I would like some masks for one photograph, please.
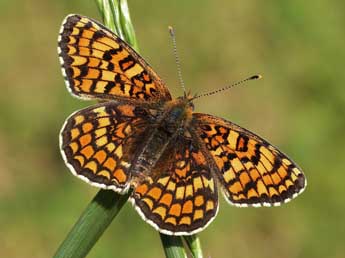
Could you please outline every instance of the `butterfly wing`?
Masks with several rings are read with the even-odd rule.
[[[223,190],[228,201],[232,204],[239,206],[276,206],[289,201],[303,191],[306,185],[306,180],[304,175],[300,168],[288,157],[273,146],[258,136],[233,123],[227,121],[223,119],[204,114],[197,113],[193,115],[193,121],[196,129],[208,152],[210,153],[219,172],[217,173],[219,180],[223,186]]]
[[[98,22],[83,16],[77,15],[69,15],[65,19],[61,28],[58,43],[58,50],[63,73],[69,91],[76,97],[87,99],[93,98],[108,99],[118,99],[129,98],[135,100],[144,100],[148,101],[169,100],[171,99],[170,93],[162,81],[146,62],[128,45],[111,31]]]
[[[210,171],[210,167],[207,163],[206,158],[194,141],[185,137],[181,136],[170,144],[150,175],[142,180],[138,180],[136,187],[132,195],[131,199],[136,209],[142,218],[162,233],[172,235],[188,235],[196,233],[200,231],[208,225],[216,215],[218,208],[218,198],[216,185]]]
[[[141,107],[130,104],[108,102],[99,104],[83,109],[72,114],[66,121],[61,131],[60,144],[62,155],[67,165],[74,175],[95,186],[108,189],[112,189],[118,192],[123,192],[128,190],[131,177],[129,171],[130,165],[141,135],[145,130],[150,122],[150,116],[148,112]]]

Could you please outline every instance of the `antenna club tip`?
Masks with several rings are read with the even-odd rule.
[[[255,75],[249,78],[251,80],[261,79],[264,77],[262,75],[258,74],[259,75]]]
[[[172,26],[169,25],[168,28],[170,34],[173,35],[174,34],[174,30]]]

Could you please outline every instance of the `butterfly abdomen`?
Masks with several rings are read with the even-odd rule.
[[[184,128],[190,124],[191,111],[190,108],[183,102],[175,100],[163,106],[157,119],[159,121],[151,126],[142,138],[139,150],[137,150],[137,155],[131,169],[132,175],[148,174],[150,173],[162,156],[166,149],[179,135],[184,134]]]

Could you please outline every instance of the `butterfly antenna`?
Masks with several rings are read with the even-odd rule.
[[[227,90],[231,88],[239,85],[251,80],[255,80],[260,79],[263,77],[260,75],[255,75],[250,77],[249,77],[243,80],[237,82],[231,85],[226,86],[222,88],[212,91],[201,94],[194,97],[193,100],[198,98],[208,96],[213,95],[220,92]]]
[[[169,26],[168,29],[169,29],[169,33],[171,37],[173,45],[173,49],[175,60],[177,67],[177,69],[179,81],[184,93],[184,95],[186,95],[186,91],[183,79],[182,74],[181,68],[180,61],[177,49],[176,39],[173,27],[171,26]]]

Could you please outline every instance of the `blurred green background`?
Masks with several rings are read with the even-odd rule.
[[[181,95],[167,25],[175,26],[185,82],[194,93],[218,88],[256,73],[263,74],[263,79],[196,102],[196,110],[224,117],[258,133],[292,157],[306,171],[308,186],[305,192],[293,202],[278,208],[242,209],[229,206],[222,199],[218,218],[200,235],[205,257],[260,258],[328,257],[332,258],[345,257],[344,235],[345,193],[344,147],[345,75],[344,69],[345,51],[345,6],[344,1],[244,1],[240,0],[198,1],[128,1],[137,34],[142,55],[166,82],[174,96]],[[97,190],[72,176],[62,161],[58,147],[58,135],[65,118],[73,111],[92,104],[73,99],[66,90],[60,70],[56,51],[58,30],[63,19],[68,13],[77,13],[101,19],[94,1],[16,1],[0,0],[0,88],[0,257],[51,257]],[[128,203],[90,253],[88,257],[164,257],[158,233],[142,220]]]

